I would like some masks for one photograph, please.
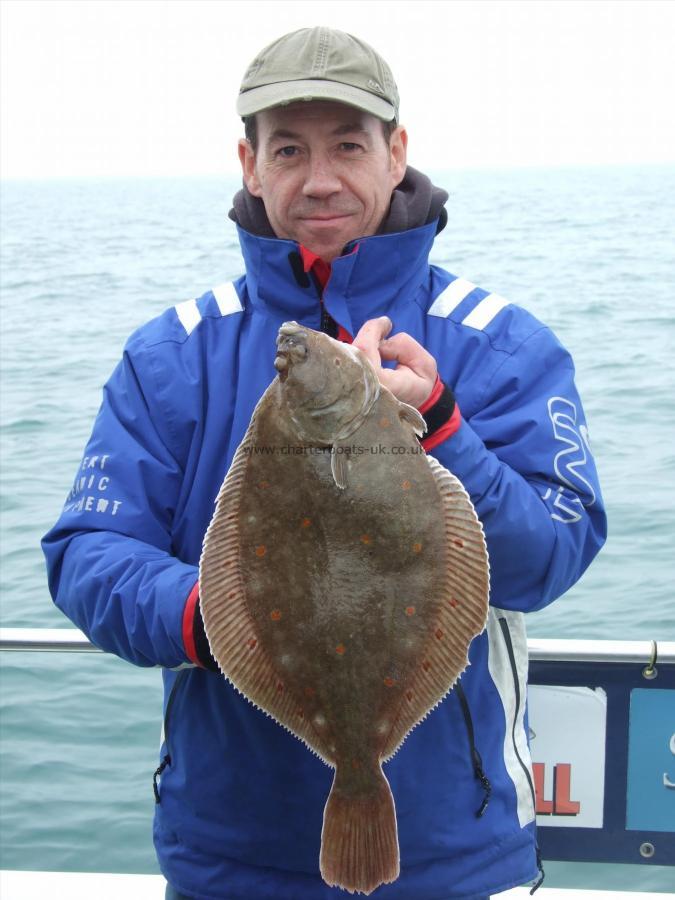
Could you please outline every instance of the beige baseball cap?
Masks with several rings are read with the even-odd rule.
[[[241,117],[252,115],[265,109],[298,101],[320,99],[337,101],[358,108],[385,121],[398,120],[399,95],[391,70],[382,57],[364,41],[344,32],[324,27],[302,29],[282,36],[260,52],[249,66],[242,82],[236,108]]]

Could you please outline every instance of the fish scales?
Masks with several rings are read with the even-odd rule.
[[[381,387],[365,355],[322,334],[287,322],[280,330],[276,363],[280,373],[261,399],[223,485],[205,543],[199,572],[202,610],[211,649],[223,672],[241,692],[296,735],[337,771],[324,814],[320,868],[326,882],[366,894],[399,876],[399,860],[393,799],[380,765],[394,754],[413,726],[446,694],[466,666],[469,642],[483,629],[487,613],[488,565],[482,528],[461,483],[421,450],[414,431],[424,425],[419,415]]]
[[[325,741],[346,757],[351,746],[372,740],[382,743],[382,733],[371,733],[374,709],[384,723],[392,714],[401,687],[429,626],[437,614],[435,598],[442,580],[437,576],[429,593],[424,590],[428,575],[419,543],[426,553],[442,554],[438,525],[433,521],[435,484],[430,472],[422,470],[429,483],[391,491],[378,498],[377,456],[356,456],[349,474],[355,485],[341,491],[333,482],[329,452],[305,458],[301,456],[281,456],[269,477],[270,461],[261,457],[252,457],[242,490],[242,566],[253,575],[247,591],[249,606],[260,631],[261,644],[268,648],[285,690],[292,691],[300,706],[309,687],[323,702],[322,715],[326,716]],[[273,491],[272,478],[279,484],[275,517],[262,525],[254,512],[265,501],[260,495]],[[360,710],[364,711],[369,726],[365,731],[356,725]],[[399,463],[401,484],[411,476],[410,467]],[[410,496],[417,488],[425,500],[421,506]],[[290,539],[287,543],[278,538],[282,528]],[[265,442],[279,439],[265,433]],[[405,614],[414,603],[415,615]],[[271,486],[259,487],[261,480]]]

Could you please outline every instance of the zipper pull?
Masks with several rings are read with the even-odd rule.
[[[161,803],[158,785],[158,779],[161,775],[166,767],[171,764],[171,759],[169,754],[166,754],[163,758],[159,766],[153,774],[153,788],[156,804]]]

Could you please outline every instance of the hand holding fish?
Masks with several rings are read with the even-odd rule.
[[[436,381],[437,373],[436,361],[431,354],[408,334],[400,333],[390,338],[386,338],[392,328],[392,322],[386,315],[369,321],[362,326],[354,340],[353,345],[363,351],[374,368],[381,383],[391,391],[397,399],[418,409],[430,395]],[[395,360],[398,364],[394,370],[382,367],[382,360]]]

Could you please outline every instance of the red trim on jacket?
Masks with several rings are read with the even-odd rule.
[[[203,667],[197,655],[196,647],[193,632],[195,611],[199,598],[199,582],[197,582],[189,593],[184,610],[182,624],[182,633],[183,641],[186,653],[191,662],[198,666]]]
[[[311,270],[315,275],[323,291],[327,284],[331,274],[331,265],[325,261],[312,251],[300,244],[299,249],[303,264],[304,271],[307,273]],[[337,340],[350,344],[354,341],[352,335],[341,325],[338,323],[338,329]]]
[[[458,406],[456,403],[453,413],[447,423],[440,428],[431,436],[421,441],[421,445],[427,452],[434,448],[457,432],[461,424],[461,414]]]
[[[326,286],[331,274],[331,265],[325,261],[312,251],[300,244],[299,248],[303,264],[304,271],[307,273],[312,270],[316,276],[323,290]]]
[[[418,410],[422,415],[430,409],[437,401],[443,392],[444,388],[444,385],[439,375],[437,374],[436,380],[429,396],[419,408],[418,406]]]

